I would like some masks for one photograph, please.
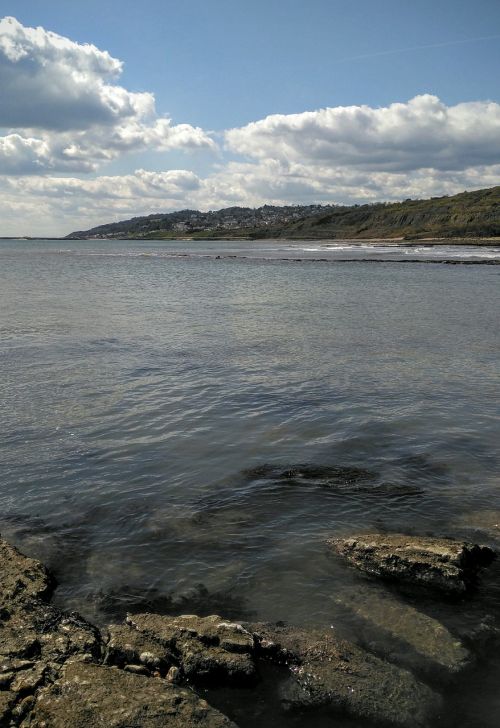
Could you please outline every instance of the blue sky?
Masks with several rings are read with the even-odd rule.
[[[328,0],[260,0],[241,2],[233,0],[165,0],[91,0],[79,1],[2,0],[2,15],[13,15],[27,25],[40,25],[82,43],[93,43],[126,63],[122,83],[132,90],[154,90],[159,110],[178,120],[217,129],[244,124],[272,113],[291,113],[328,106],[356,104],[383,105],[424,93],[436,94],[447,103],[487,98],[500,101],[500,3],[495,0]],[[434,44],[457,44],[383,55],[375,54]],[[498,38],[462,43],[468,39],[488,37],[497,34]]]
[[[416,0],[410,3],[399,0],[253,0],[252,4],[227,0],[133,1],[1,0],[0,16],[12,16],[24,28],[40,27],[73,43],[71,57],[50,56],[48,72],[44,58],[51,35],[42,42],[16,29],[15,42],[25,55],[22,60],[5,45],[4,105],[15,110],[0,116],[6,161],[0,156],[3,234],[21,233],[13,189],[24,189],[24,219],[31,233],[38,224],[42,233],[56,233],[130,215],[189,206],[218,207],[228,204],[359,201],[443,193],[500,183],[498,137],[499,130],[500,4],[495,0]],[[122,109],[109,118],[88,116],[88,130],[75,129],[67,104],[72,65],[88,76],[88,86],[75,93],[74,115],[85,117],[84,101],[92,84],[106,83],[125,90],[132,106],[141,91],[154,96],[154,112],[143,97],[140,110]],[[101,55],[99,71],[78,65],[86,43],[124,63],[111,82]],[[66,89],[66,99],[47,102],[61,121],[37,121],[35,105],[44,85],[49,96],[55,86]],[[27,83],[26,41],[30,44],[29,62],[45,68]],[[124,188],[120,203],[116,194],[104,203],[106,183],[116,190],[119,183]],[[28,203],[38,204],[38,218],[31,223]],[[153,119],[171,118],[171,129],[154,123]],[[134,121],[133,142],[122,121]],[[4,37],[12,38],[12,26],[4,26]],[[112,123],[119,131],[120,143],[111,134]],[[138,169],[155,177],[133,177]],[[367,128],[370,148],[363,141],[363,128]],[[58,209],[53,197],[66,198]],[[424,100],[405,109],[414,97]],[[476,126],[481,132],[477,142],[472,133]]]

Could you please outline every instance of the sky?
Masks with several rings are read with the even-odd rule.
[[[132,216],[190,208],[206,210],[236,205],[335,203],[347,204],[437,196],[500,184],[500,3],[496,0],[310,0],[183,0],[98,0],[0,0],[0,235],[55,236]]]

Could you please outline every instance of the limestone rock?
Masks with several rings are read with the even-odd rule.
[[[339,712],[345,712],[354,718],[372,721],[376,725],[388,724],[408,728],[423,728],[429,724],[429,719],[440,708],[440,698],[428,687],[419,681],[409,672],[386,662],[350,643],[337,637],[334,631],[296,629],[282,625],[253,625],[254,634],[262,656],[289,665],[290,678],[284,687],[283,701],[286,706],[299,708],[328,707]]]
[[[13,611],[3,614],[0,620],[0,656],[41,660],[61,663],[70,657],[79,656],[88,656],[98,659],[102,654],[102,641],[99,631],[76,613],[63,613],[54,606],[36,600],[22,604]]]
[[[151,639],[136,629],[126,624],[124,625],[112,625],[108,627],[109,638],[107,644],[105,662],[123,667],[127,665],[142,666],[153,672],[158,672],[162,675],[166,674],[170,666],[174,664],[175,659],[170,649],[156,640]]]
[[[66,728],[70,726],[81,728],[201,728],[235,728],[235,724],[186,688],[180,688],[165,681],[146,677],[110,667],[75,662],[68,664],[63,668],[61,677],[52,685],[38,691],[35,704],[29,716],[21,725],[27,728]]]
[[[0,602],[3,608],[11,604],[22,600],[36,598],[43,599],[49,597],[56,583],[47,570],[40,562],[25,556],[4,540],[0,538]]]
[[[376,533],[355,535],[345,538],[335,538],[327,541],[328,545],[339,555],[345,557],[350,563],[368,574],[414,585],[428,587],[452,595],[459,595],[474,587],[479,570],[490,563],[495,557],[495,552],[488,547],[449,539],[412,536],[400,534],[384,534]]]
[[[127,623],[144,635],[172,652],[176,656],[183,674],[188,680],[199,683],[210,682],[223,679],[232,683],[249,684],[256,679],[256,669],[252,655],[254,648],[253,636],[239,624],[225,621],[217,615],[202,618],[194,615],[185,615],[177,617],[168,617],[155,614],[146,613],[127,616]]]

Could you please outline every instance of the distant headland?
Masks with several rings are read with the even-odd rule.
[[[137,217],[70,233],[65,239],[175,239],[184,238],[205,240],[210,239],[242,239],[257,240],[261,238],[312,239],[341,239],[364,240],[389,239],[406,241],[444,238],[449,242],[453,239],[466,239],[468,243],[480,238],[482,244],[500,237],[500,186],[472,192],[464,192],[448,197],[434,197],[428,200],[406,200],[402,202],[385,202],[363,205],[297,205],[282,207],[267,205],[258,208],[234,207],[208,212],[189,210]]]
[[[235,207],[206,212],[187,210],[132,218],[128,220],[101,225],[88,230],[71,232],[66,239],[225,239],[321,239],[433,241],[479,242],[483,244],[500,244],[500,185],[487,189],[422,200],[411,200],[348,206],[338,205],[277,206],[265,205],[259,208]]]

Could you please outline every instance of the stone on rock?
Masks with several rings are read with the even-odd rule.
[[[36,697],[36,702],[27,719],[20,725],[41,728],[67,728],[71,726],[82,728],[191,728],[202,726],[206,728],[235,728],[236,725],[187,688],[180,688],[163,680],[153,679],[114,668],[99,665],[74,662],[65,665],[59,678],[53,685],[40,689]]]
[[[377,593],[372,589],[359,589],[351,588],[339,592],[335,598],[336,602],[346,608],[382,637],[385,652],[391,652],[391,645],[386,641],[404,644],[404,656],[403,661],[426,670],[437,670],[444,673],[454,674],[459,672],[471,663],[471,655],[459,639],[452,634],[441,622],[398,600],[389,593]]]
[[[419,681],[408,671],[386,662],[350,643],[337,637],[334,631],[296,629],[282,624],[276,626],[257,624],[252,627],[261,656],[288,665],[290,676],[283,689],[283,702],[285,706],[295,708],[329,707],[335,711],[344,712],[356,719],[372,721],[376,725],[391,725],[403,728],[424,728],[440,706],[440,698],[430,688]]]
[[[146,613],[127,616],[127,623],[149,639],[171,652],[175,656],[184,677],[192,682],[201,683],[213,682],[222,679],[231,683],[248,684],[256,679],[256,669],[253,657],[254,644],[252,635],[239,624],[226,621],[217,615],[206,617],[199,617],[195,615],[184,615],[177,617],[168,617],[155,614]]]
[[[368,574],[413,585],[429,587],[451,595],[460,595],[474,587],[479,570],[490,563],[495,557],[495,552],[488,547],[450,539],[414,536],[399,534],[385,534],[375,533],[355,535],[345,538],[334,538],[327,541],[328,545],[339,555],[346,558],[350,563]]]

